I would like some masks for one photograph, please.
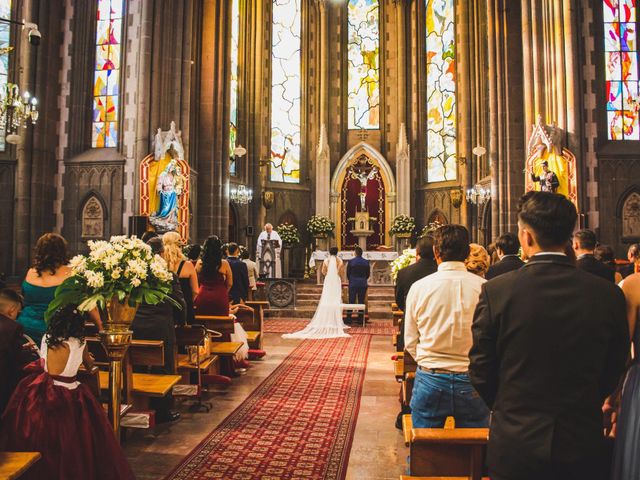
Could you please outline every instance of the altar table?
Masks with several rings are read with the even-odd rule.
[[[398,256],[398,252],[365,251],[362,256],[370,262],[371,270],[371,274],[368,282],[370,286],[392,286],[393,282],[391,275],[391,264]],[[322,284],[324,279],[322,275],[321,268],[322,263],[330,254],[326,251],[317,250],[312,253],[309,263],[310,268],[316,266],[317,283]],[[340,251],[337,256],[346,263],[351,259],[355,257],[354,251]],[[343,282],[347,283],[346,274],[346,264],[342,276]]]

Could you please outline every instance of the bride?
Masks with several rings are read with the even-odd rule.
[[[326,268],[326,275],[320,300],[316,311],[312,320],[303,330],[290,334],[284,334],[282,338],[311,339],[319,339],[341,337],[351,337],[343,331],[349,327],[345,325],[342,319],[342,282],[339,274],[339,270],[342,266],[342,260],[337,257],[338,250],[335,246],[330,249],[330,257],[324,261],[323,268],[324,272]]]

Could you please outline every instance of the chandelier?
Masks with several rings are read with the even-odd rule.
[[[239,185],[239,186],[232,188],[230,192],[230,200],[234,203],[238,204],[245,205],[249,203],[253,200],[253,193],[252,189],[248,188],[244,185]]]
[[[491,191],[477,184],[473,187],[466,190],[466,198],[467,202],[476,205],[481,205],[485,203],[490,200],[491,196]]]
[[[13,144],[20,143],[20,137],[17,132],[20,127],[25,127],[29,124],[35,125],[39,115],[37,107],[38,100],[31,96],[27,90],[21,95],[18,85],[11,83],[7,83],[3,87],[0,93],[0,129],[4,129],[7,142]]]

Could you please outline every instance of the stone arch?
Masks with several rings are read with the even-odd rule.
[[[81,230],[81,237],[83,240],[98,239],[103,239],[108,236],[107,227],[108,210],[105,202],[99,192],[91,189],[85,196],[82,202],[80,202],[80,207],[78,213]]]
[[[279,217],[278,224],[279,225],[286,223],[298,227],[298,222],[295,213],[290,210],[287,210]]]
[[[438,208],[434,208],[429,214],[427,218],[427,225],[430,223],[436,222],[436,221],[444,225],[449,223],[449,221],[447,217],[444,212],[440,209]]]
[[[379,169],[380,175],[385,191],[385,224],[388,228],[391,224],[392,219],[396,217],[396,199],[397,195],[396,186],[396,182],[393,170],[382,154],[372,146],[365,142],[360,142],[346,152],[338,163],[332,175],[330,193],[330,216],[336,225],[335,238],[341,239],[342,230],[340,198],[341,200],[341,190],[348,169],[351,164],[363,154]],[[390,240],[389,235],[385,235],[386,245],[390,245]]]
[[[623,242],[637,242],[640,238],[640,187],[635,184],[626,190],[620,197],[618,201],[616,210],[620,234]]]

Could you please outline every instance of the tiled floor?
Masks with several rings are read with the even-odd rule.
[[[297,345],[298,341],[284,340],[277,334],[265,334],[265,348],[268,353],[264,360],[258,362],[242,377],[234,379],[234,383],[229,389],[214,393],[210,400],[215,408],[209,413],[189,413],[187,404],[180,407],[182,418],[175,424],[158,426],[152,431],[134,431],[123,446],[139,480],[160,479],[166,475],[209,433],[247,397],[263,379],[269,375]],[[394,424],[399,407],[398,400],[399,385],[395,382],[390,357],[393,353],[390,336],[372,336],[359,416],[347,472],[347,480],[364,479],[370,480],[397,479],[403,471],[408,449],[403,445],[401,432],[395,429]]]

